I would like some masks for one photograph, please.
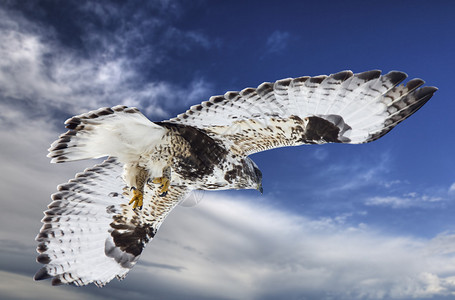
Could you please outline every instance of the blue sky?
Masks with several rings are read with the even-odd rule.
[[[34,298],[149,299],[409,299],[455,299],[455,162],[453,73],[455,46],[455,4],[450,1],[289,1],[163,1],[3,1],[0,6],[0,187],[2,191],[0,221],[0,294],[12,299]],[[170,118],[214,95],[288,77],[334,73],[346,69],[358,72],[374,69],[405,71],[411,78],[418,77],[440,89],[422,109],[378,141],[363,145],[322,145],[278,149],[251,156],[264,173],[264,196],[252,191],[206,192],[196,207],[177,207],[165,222],[137,265],[123,282],[112,281],[106,288],[51,287],[49,282],[32,282],[32,276],[39,266],[35,261],[35,238],[43,212],[56,186],[95,162],[50,165],[45,153],[51,142],[64,130],[63,123],[68,117],[101,107],[123,104],[137,107],[153,121]]]

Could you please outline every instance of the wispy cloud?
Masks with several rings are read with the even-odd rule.
[[[167,117],[177,104],[182,105],[204,100],[208,96],[211,85],[201,77],[183,86],[173,82],[145,79],[140,67],[146,59],[144,55],[134,55],[130,49],[124,49],[125,45],[132,45],[148,47],[148,49],[141,49],[141,53],[147,52],[147,58],[156,51],[161,51],[159,45],[147,46],[143,43],[133,43],[129,39],[139,38],[138,33],[149,23],[136,20],[142,26],[136,26],[129,29],[120,28],[107,36],[98,31],[88,31],[83,38],[88,53],[82,54],[59,43],[52,34],[53,30],[43,25],[33,24],[17,12],[0,9],[0,97],[20,102],[33,103],[34,110],[45,112],[51,107],[74,114],[104,106],[122,104],[139,107],[152,117],[157,119]],[[166,30],[172,35],[165,40],[171,41],[166,46],[175,45],[185,50],[197,44],[210,48],[210,42],[203,34],[192,32],[183,32],[171,27]],[[155,62],[147,61],[147,66],[152,69],[160,64],[160,59],[167,59],[162,52],[154,57],[162,57]],[[111,8],[110,17],[115,18],[119,11]],[[161,28],[163,24],[154,26]],[[153,27],[146,32],[153,31]]]
[[[420,194],[416,192],[409,192],[401,196],[376,196],[366,199],[365,205],[370,206],[379,206],[395,208],[399,208],[424,207],[430,207],[436,205],[442,205],[446,203],[449,199],[450,192],[437,193],[429,194]]]
[[[455,183],[453,183],[449,188],[448,192],[450,193],[448,194],[455,194]]]
[[[373,197],[366,200],[365,204],[369,206],[389,206],[393,208],[406,208],[417,205],[413,199],[411,198],[397,197],[393,196],[389,196],[387,197]]]
[[[254,203],[242,198],[233,200],[211,194],[210,199],[202,203],[194,209],[179,208],[167,221],[161,233],[164,239],[158,239],[155,249],[147,254],[146,259],[157,262],[160,255],[166,255],[165,260],[171,264],[185,267],[182,273],[168,272],[164,276],[171,281],[184,279],[186,271],[195,275],[187,284],[200,287],[210,295],[215,290],[223,291],[227,286],[237,286],[235,297],[241,298],[246,295],[250,298],[284,297],[301,296],[323,298],[331,295],[338,299],[367,298],[371,299],[411,297],[424,297],[449,294],[455,290],[451,276],[455,275],[455,270],[451,262],[455,262],[455,250],[451,248],[452,235],[444,234],[429,240],[387,235],[363,225],[355,227],[343,225],[340,221],[336,226],[328,219],[325,226],[318,221],[278,210],[266,204]],[[443,266],[452,265],[449,269]],[[150,268],[149,273],[156,271]]]
[[[386,176],[390,169],[391,155],[387,151],[378,156],[367,156],[369,155],[355,157],[352,159],[347,159],[343,158],[343,153],[341,148],[331,150],[324,150],[329,153],[321,155],[323,159],[318,159],[319,154],[312,153],[319,161],[323,161],[323,165],[318,166],[313,160],[305,160],[305,167],[314,170],[314,177],[321,179],[317,182],[322,186],[316,192],[321,195],[331,195],[338,193],[358,191],[367,187],[373,187],[378,186],[383,187],[386,185],[391,186],[391,180]],[[328,157],[332,158],[332,160],[323,160]]]
[[[268,38],[267,39],[266,44],[266,48],[267,48],[266,52],[270,54],[274,54],[283,52],[287,47],[291,37],[291,35],[289,32],[285,31],[275,30],[277,31],[272,32]]]
[[[329,153],[325,148],[319,147],[320,148],[316,148],[313,152],[312,155],[316,160],[321,161],[325,161],[327,158],[329,154]]]

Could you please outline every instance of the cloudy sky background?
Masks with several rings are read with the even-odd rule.
[[[0,295],[4,298],[93,299],[383,299],[455,299],[455,163],[453,74],[455,46],[455,4],[450,1],[330,1],[320,5],[312,1],[279,2],[272,1],[161,1],[138,1],[0,1],[0,188],[2,192],[0,218]],[[46,155],[50,143],[64,130],[63,123],[68,117],[101,107],[123,104],[137,107],[152,120],[167,119],[214,95],[288,77],[334,73],[346,69],[358,72],[373,69],[406,71],[411,77],[419,77],[440,89],[428,104],[382,139],[366,145],[327,145],[280,149],[252,155],[264,174],[264,196],[254,191],[206,192],[196,207],[177,207],[148,246],[138,264],[122,282],[114,281],[104,288],[51,287],[49,281],[33,282],[32,277],[40,266],[35,261],[35,237],[41,225],[40,220],[56,186],[95,162],[85,162],[51,165]]]

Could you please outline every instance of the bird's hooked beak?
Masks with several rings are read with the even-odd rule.
[[[263,190],[262,183],[261,183],[259,184],[258,185],[257,190],[262,194],[263,194]]]

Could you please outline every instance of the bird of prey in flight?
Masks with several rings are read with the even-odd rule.
[[[249,156],[258,152],[279,147],[309,144],[338,143],[358,144],[370,142],[380,138],[426,103],[437,89],[429,86],[421,87],[425,82],[420,79],[409,80],[406,85],[399,85],[407,76],[404,72],[393,71],[383,75],[376,70],[354,74],[349,70],[326,76],[288,78],[271,83],[267,82],[256,87],[213,97],[171,119],[159,122],[151,122],[136,108],[121,106],[103,108],[70,118],[65,123],[68,130],[51,145],[48,156],[56,163],[105,157],[105,161],[78,174],[67,183],[59,185],[42,219],[43,225],[37,237],[37,261],[45,265],[35,275],[35,281],[52,277],[52,284],[66,284],[84,285],[92,283],[102,287],[115,277],[122,279],[138,260],[145,246],[154,236],[169,212],[193,190],[257,189],[262,192],[262,173]]]

